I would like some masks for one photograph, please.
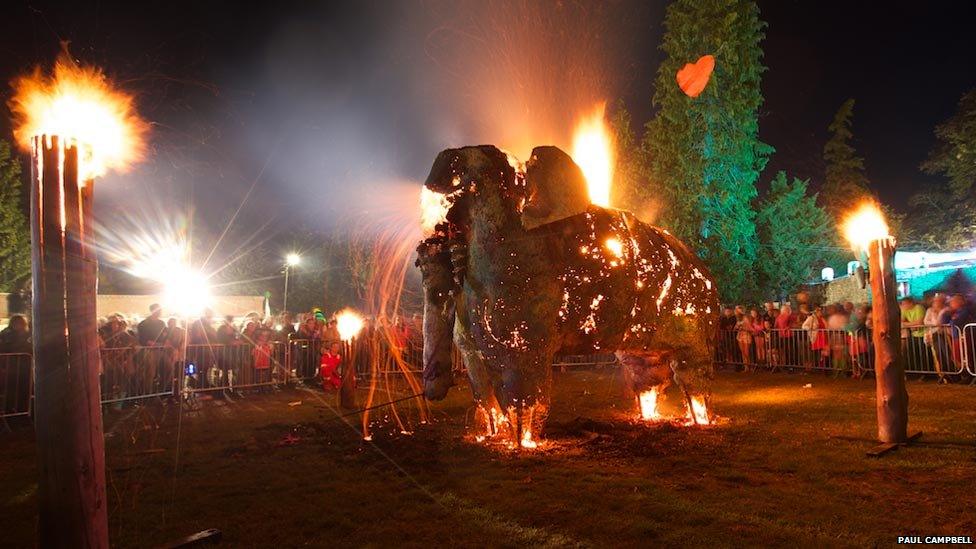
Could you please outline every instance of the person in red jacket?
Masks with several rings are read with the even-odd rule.
[[[339,366],[342,361],[342,356],[339,354],[340,346],[339,342],[334,342],[321,354],[319,372],[322,380],[324,392],[337,389],[341,386],[341,378],[339,372]]]

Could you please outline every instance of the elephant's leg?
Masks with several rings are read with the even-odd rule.
[[[513,443],[525,447],[535,447],[549,413],[552,378],[552,364],[555,352],[540,344],[541,349],[536,349],[513,353],[502,375],[502,385],[500,393],[500,404],[505,411],[511,428]]]
[[[667,349],[657,350],[620,350],[615,353],[618,360],[621,364],[629,387],[633,393],[642,417],[646,419],[655,419],[659,417],[657,410],[658,400],[664,393],[671,383],[672,375],[671,363],[673,350]]]
[[[711,395],[711,383],[713,376],[713,365],[710,357],[701,355],[692,349],[682,348],[676,352],[672,362],[673,375],[676,383],[681,390],[686,402],[690,417],[696,424],[708,424],[710,420],[707,412]]]
[[[484,435],[493,436],[503,429],[506,418],[496,396],[496,384],[494,378],[472,338],[461,312],[457,321],[454,332],[454,341],[461,355],[467,370],[473,398],[477,404],[478,421],[482,426]],[[459,307],[459,312],[463,311],[464,307]]]

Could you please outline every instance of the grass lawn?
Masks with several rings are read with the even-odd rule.
[[[223,530],[225,547],[453,545],[465,547],[710,545],[715,546],[790,545],[868,546],[893,544],[897,535],[976,535],[976,387],[910,381],[910,431],[925,431],[921,443],[877,459],[864,457],[875,435],[874,381],[837,380],[818,375],[721,373],[714,386],[713,411],[726,419],[705,429],[633,422],[636,409],[613,370],[557,373],[553,408],[543,448],[519,454],[470,442],[464,435],[473,417],[466,387],[431,408],[436,421],[405,435],[387,424],[378,427],[371,443],[362,441],[351,425],[335,419],[334,399],[310,390],[294,389],[230,401],[212,400],[180,415],[176,407],[158,404],[106,413],[111,537],[115,547],[153,547],[208,527]],[[0,546],[32,547],[36,515],[35,451],[29,426],[0,435]],[[666,412],[677,413],[679,397],[675,392],[662,405]]]

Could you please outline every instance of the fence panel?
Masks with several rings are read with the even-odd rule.
[[[245,344],[211,345],[187,345],[186,363],[193,365],[192,372],[184,372],[184,391],[197,392],[232,390],[263,386],[271,386],[280,381],[284,381],[286,367],[275,363],[275,357],[282,351],[275,351],[279,344],[270,343],[261,345]]]
[[[971,323],[964,326],[961,332],[961,361],[969,375],[976,376],[976,323]]]
[[[178,376],[178,356],[175,350],[168,347],[148,347],[105,348],[100,351],[102,366],[100,379],[102,404],[106,404],[155,397],[160,397],[174,394],[174,384]]]
[[[10,354],[0,354],[0,396],[0,417],[7,417],[29,415],[31,411],[32,389],[32,358],[30,354],[24,353],[12,353]]]

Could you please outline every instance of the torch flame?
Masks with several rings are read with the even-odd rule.
[[[578,122],[574,133],[572,158],[580,167],[587,181],[590,199],[593,204],[604,207],[610,207],[610,191],[613,175],[614,160],[611,136],[605,120],[605,103],[600,103],[589,115],[584,117]]]
[[[364,325],[364,318],[358,313],[351,309],[344,309],[336,315],[337,327],[340,337],[344,341],[349,341],[360,332]]]
[[[851,213],[847,216],[842,225],[843,234],[855,251],[865,250],[871,241],[890,237],[890,231],[883,214],[877,204],[872,201],[864,201]]]
[[[436,225],[445,221],[450,205],[447,195],[430,190],[422,186],[420,195],[421,217],[421,227],[424,235],[428,235],[432,234]]]
[[[99,68],[79,66],[65,53],[56,61],[52,75],[45,74],[38,68],[28,75],[13,80],[14,95],[9,103],[14,119],[14,135],[19,145],[26,150],[31,150],[31,139],[36,136],[59,136],[63,139],[76,141],[87,148],[81,175],[82,182],[110,170],[125,171],[130,165],[140,160],[144,152],[144,139],[148,126],[136,115],[133,97],[116,89]]]
[[[639,400],[641,416],[642,420],[660,420],[662,417],[657,408],[658,396],[658,388],[653,388],[649,390],[641,392],[639,396]]]

